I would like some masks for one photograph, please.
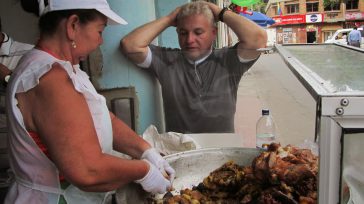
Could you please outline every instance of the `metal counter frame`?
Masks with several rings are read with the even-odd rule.
[[[319,174],[318,201],[323,204],[330,203],[341,203],[342,191],[341,183],[343,166],[342,163],[344,134],[353,130],[362,133],[364,132],[364,91],[355,91],[347,92],[343,91],[333,92],[323,85],[325,82],[318,74],[313,71],[286,48],[290,46],[336,46],[341,49],[343,48],[356,51],[362,54],[364,60],[364,50],[357,48],[343,45],[333,44],[287,44],[283,45],[275,45],[275,48],[293,73],[299,80],[312,96],[316,102],[316,126],[315,137],[319,144]]]

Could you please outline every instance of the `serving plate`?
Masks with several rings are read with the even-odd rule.
[[[226,147],[222,148],[208,148],[177,153],[169,155],[164,157],[175,170],[176,172],[176,176],[173,185],[174,189],[171,194],[178,194],[181,189],[190,188],[197,185],[214,170],[231,160],[238,164],[243,166],[250,165],[253,160],[260,152],[260,150],[253,148]],[[151,195],[145,192],[140,185],[133,183],[117,190],[116,195],[116,200],[118,204],[123,204],[128,203],[132,204],[141,203],[148,203],[153,196],[157,200],[163,197],[161,194]]]

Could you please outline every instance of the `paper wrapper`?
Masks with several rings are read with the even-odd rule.
[[[154,125],[150,125],[144,132],[142,136],[142,137],[162,154],[164,155],[168,155],[184,151],[193,150],[201,148],[199,144],[191,137],[187,135],[181,133],[171,132],[163,133],[159,134],[157,129]]]

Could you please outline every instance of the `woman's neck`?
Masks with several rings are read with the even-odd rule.
[[[46,52],[54,57],[58,59],[67,61],[71,61],[72,58],[69,57],[72,55],[67,55],[66,53],[62,47],[62,43],[56,40],[38,40],[35,47],[36,48],[45,52]]]

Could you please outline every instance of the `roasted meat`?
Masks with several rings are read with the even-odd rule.
[[[289,145],[283,148],[279,144],[273,143],[269,146],[267,151],[263,152],[254,159],[251,166],[240,166],[231,161],[227,162],[219,168],[210,173],[201,183],[191,189],[184,189],[180,191],[180,195],[171,196],[164,199],[164,203],[174,204],[181,203],[195,203],[208,204],[217,203],[221,204],[225,203],[262,204],[313,204],[317,203],[317,186],[318,164],[318,157],[307,149],[301,149]]]

